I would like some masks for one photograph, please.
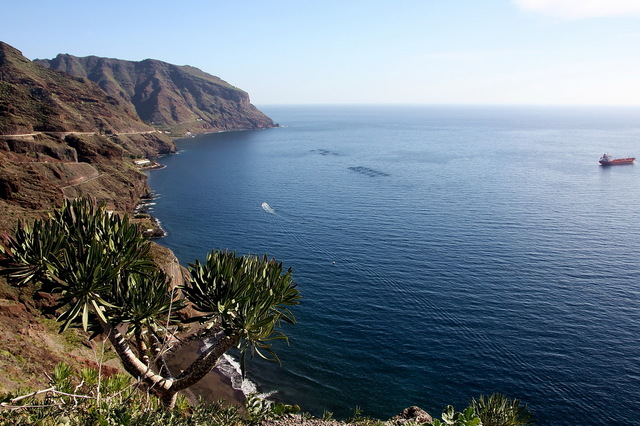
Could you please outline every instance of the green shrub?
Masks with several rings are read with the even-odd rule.
[[[24,391],[21,395],[0,395],[0,425],[9,425],[147,425],[213,425],[226,426],[246,424],[246,420],[241,416],[238,408],[220,401],[215,403],[206,403],[201,400],[194,406],[190,406],[183,396],[179,397],[174,409],[170,411],[163,409],[156,398],[149,398],[147,394],[135,391],[136,385],[128,375],[120,374],[100,378],[98,369],[84,369],[77,375],[69,365],[58,364],[50,376],[50,388],[35,392]]]
[[[516,399],[510,399],[500,393],[496,393],[486,397],[482,394],[477,400],[473,399],[471,405],[482,421],[483,426],[526,426],[535,424],[536,421],[533,416],[529,411],[526,404],[522,404],[520,400]]]

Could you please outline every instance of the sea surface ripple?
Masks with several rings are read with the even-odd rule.
[[[206,135],[179,141],[180,154],[161,159],[168,167],[149,173],[152,189],[159,194],[153,211],[169,233],[160,243],[172,248],[183,264],[204,258],[210,249],[227,248],[242,254],[267,254],[292,267],[304,298],[295,312],[300,323],[285,328],[292,345],[276,345],[284,366],[253,360],[248,375],[264,392],[277,391],[276,397],[320,416],[325,409],[340,417],[349,416],[357,406],[373,417],[388,418],[410,405],[418,405],[437,417],[448,403],[463,410],[472,397],[499,392],[526,402],[544,425],[637,424],[640,411],[640,166],[600,167],[596,160],[605,152],[620,156],[637,155],[640,138],[640,108],[376,107],[372,106],[262,107],[283,128]]]

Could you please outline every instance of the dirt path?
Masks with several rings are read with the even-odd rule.
[[[100,178],[103,174],[96,171],[96,174],[92,176],[84,176],[73,180],[78,181],[68,185],[62,186],[59,188],[63,191],[63,195],[65,190],[69,188],[87,183],[96,179]]]

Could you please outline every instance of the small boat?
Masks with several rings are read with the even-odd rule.
[[[622,158],[615,158],[608,154],[602,154],[604,155],[600,158],[599,162],[602,166],[619,165],[633,164],[635,160],[635,158],[634,157]]]

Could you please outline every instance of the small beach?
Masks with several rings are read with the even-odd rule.
[[[215,402],[222,399],[228,403],[240,407],[244,407],[244,402],[246,398],[242,391],[233,387],[231,378],[226,375],[216,367],[199,382],[184,391],[185,395],[192,401],[196,401],[201,396],[206,402]],[[199,350],[198,342],[193,342],[183,348],[173,359],[169,366],[175,374],[185,368],[200,355]],[[219,362],[226,362],[222,358]]]

